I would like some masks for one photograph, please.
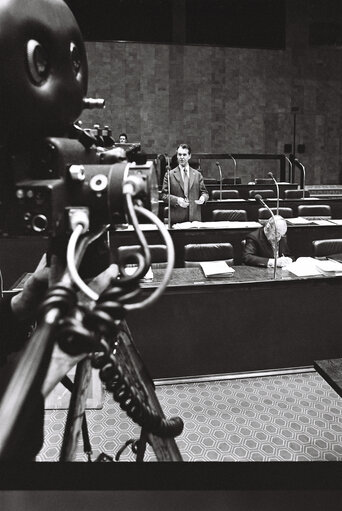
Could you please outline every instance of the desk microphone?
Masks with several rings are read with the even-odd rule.
[[[233,154],[228,154],[229,157],[233,160],[234,166],[234,185],[236,185],[237,173],[237,164],[236,159],[231,155]]]
[[[269,172],[268,175],[274,182],[276,187],[277,197],[277,215],[279,215],[279,186],[277,181],[274,176],[272,172]]]
[[[254,198],[259,203],[265,207],[270,213],[274,223],[274,227],[275,233],[276,242],[274,246],[273,245],[274,261],[274,273],[273,277],[275,280],[276,276],[277,263],[278,251],[278,239],[276,223],[274,214],[267,204],[264,202],[260,194],[256,194]]]
[[[295,157],[294,161],[297,166],[301,168],[302,172],[303,184],[303,200],[305,197],[305,190],[306,182],[305,184],[306,178],[306,173],[305,166],[296,158]]]
[[[222,172],[221,168],[220,163],[218,160],[216,163],[217,168],[218,167],[220,179],[220,200],[222,200]]]

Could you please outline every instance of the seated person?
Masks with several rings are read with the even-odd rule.
[[[245,265],[268,267],[274,267],[275,262],[274,257],[274,248],[277,241],[279,241],[277,263],[277,267],[282,267],[287,265],[292,262],[292,258],[286,240],[287,224],[283,217],[275,215],[276,230],[272,216],[264,226],[252,232],[246,236],[246,243],[243,249],[242,259]]]

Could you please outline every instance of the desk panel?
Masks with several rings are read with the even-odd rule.
[[[273,369],[312,365],[314,360],[340,357],[342,353],[340,334],[342,326],[342,277],[329,278],[321,277],[300,279],[292,277],[287,271],[279,270],[277,280],[272,279],[273,269],[237,267],[235,277],[219,281],[201,284],[204,280],[201,270],[189,268],[175,270],[172,284],[156,304],[145,310],[131,312],[127,319],[136,344],[153,378],[167,378]],[[155,270],[155,278],[159,277],[160,271]]]
[[[247,211],[248,220],[253,221],[258,221],[258,209],[262,206],[253,199],[229,199],[225,200],[210,200],[201,207],[202,217],[202,221],[212,221],[212,211],[216,209],[243,209]],[[311,197],[310,198],[300,199],[280,199],[279,203],[279,207],[288,207],[293,208],[294,216],[298,216],[298,205],[313,205],[326,204],[331,206],[332,218],[342,218],[342,200],[340,197],[322,198],[322,199]],[[163,201],[159,201],[159,215],[160,219],[163,219],[164,211],[166,205]],[[265,201],[269,207],[276,207],[277,203],[277,199],[266,199]]]
[[[202,221],[212,221],[212,212],[216,209],[243,209],[247,211],[248,220],[253,221],[258,221],[258,211],[262,206],[252,199],[248,200],[234,199],[236,200],[208,201],[202,208]],[[298,206],[303,205],[314,205],[325,204],[330,205],[332,213],[332,218],[342,218],[342,202],[341,198],[318,199],[316,198],[308,198],[304,199],[295,199],[291,200],[287,199],[279,199],[279,207],[288,207],[293,209],[294,217],[298,216]],[[271,208],[275,208],[277,205],[277,199],[266,199],[265,202]]]
[[[249,190],[262,190],[269,189],[276,191],[276,186],[271,183],[266,184],[257,184],[253,185],[243,184],[235,184],[237,185],[229,184],[223,184],[222,187],[223,190],[238,190],[241,199],[249,199]],[[284,198],[285,190],[294,190],[298,189],[298,183],[292,184],[288,183],[284,184],[279,182],[279,192],[280,198]],[[207,189],[210,197],[213,190],[220,190],[220,183],[212,184],[204,183]]]

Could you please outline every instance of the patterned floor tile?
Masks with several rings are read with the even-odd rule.
[[[281,461],[342,460],[342,400],[316,372],[299,374],[198,383],[158,386],[156,392],[166,417],[181,416],[184,422],[184,429],[177,442],[184,461]],[[127,440],[139,437],[140,428],[133,423],[106,392],[103,410],[87,410],[87,418],[94,459],[102,452],[114,456]],[[66,414],[65,410],[46,410],[44,445],[38,457],[38,461],[58,461]],[[135,458],[131,451],[126,449],[119,460],[132,462]],[[77,450],[76,461],[85,461],[81,440]],[[148,446],[145,457],[145,461],[155,461],[153,450]]]

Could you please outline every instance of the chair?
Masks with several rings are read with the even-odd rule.
[[[213,221],[225,221],[223,220],[232,221],[242,221],[246,222],[247,220],[247,214],[246,210],[213,210],[212,215]]]
[[[222,260],[226,261],[228,265],[234,265],[234,256],[233,247],[231,243],[208,243],[206,244],[191,244],[185,245],[184,250],[184,267],[196,267],[200,266],[200,262],[205,261],[213,261]]]
[[[303,198],[303,190],[301,189],[294,190],[290,189],[284,191],[284,198],[287,199],[299,199]],[[310,197],[310,195],[309,191],[305,190],[304,197]]]
[[[151,263],[152,269],[165,268],[167,264],[167,253],[165,245],[150,245],[149,248],[151,256]],[[118,247],[117,252],[118,258],[118,262],[122,264],[123,260],[127,264],[131,264],[136,262],[131,256],[138,252],[142,254],[142,249],[140,245],[133,245],[129,246],[122,246]]]
[[[222,181],[223,184],[241,184],[241,177],[236,177],[235,179],[233,178],[223,178]]]
[[[316,219],[327,219],[331,218],[331,209],[330,205],[299,205],[298,208],[298,216],[313,220]]]
[[[255,184],[274,184],[274,182],[272,178],[255,178]]]
[[[250,199],[254,199],[257,194],[261,195],[261,196],[263,199],[268,198],[272,198],[276,197],[276,194],[274,190],[268,189],[263,189],[261,190],[249,190],[249,197]]]
[[[342,259],[342,239],[325,239],[323,240],[316,240],[312,241],[313,253],[313,257],[326,257],[330,255],[336,255],[341,254]]]
[[[266,208],[259,208],[258,213],[258,220],[260,223],[264,223],[269,219],[271,215],[268,209]],[[292,218],[293,216],[293,212],[292,208],[286,207],[279,207],[279,215],[283,217],[284,218]],[[277,215],[277,208],[270,208],[273,213]]]
[[[238,190],[222,190],[222,199],[237,199],[240,197],[239,192]],[[221,195],[220,194],[220,190],[214,189],[216,190],[212,190],[211,196],[212,200],[220,200]]]

